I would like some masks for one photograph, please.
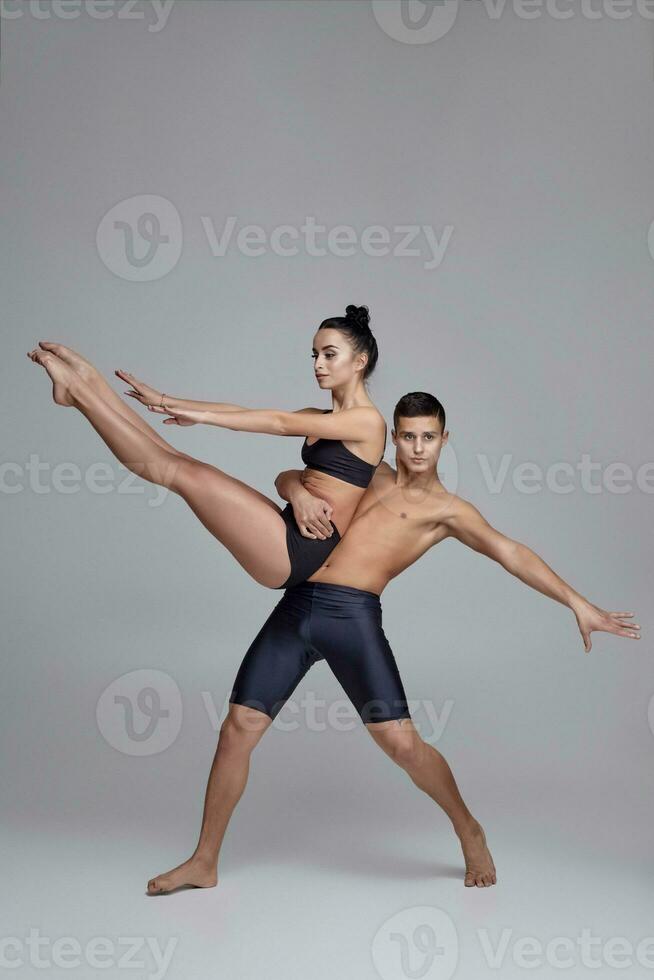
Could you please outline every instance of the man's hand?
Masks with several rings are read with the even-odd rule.
[[[313,539],[325,540],[333,535],[333,529],[330,522],[333,509],[329,503],[323,499],[317,497],[305,490],[301,490],[293,494],[291,502],[296,522],[303,536]]]
[[[598,607],[586,600],[581,600],[570,605],[575,616],[584,644],[585,652],[589,652],[593,646],[589,635],[593,631],[605,631],[627,638],[640,639],[640,626],[627,620],[634,616],[634,612],[609,612]]]
[[[306,489],[304,482],[306,471],[294,470],[286,470],[278,474],[275,480],[275,487],[281,498],[289,502],[293,510],[294,516],[302,536],[314,539],[324,540],[332,536],[334,530],[330,524],[333,508],[329,501],[316,496]]]

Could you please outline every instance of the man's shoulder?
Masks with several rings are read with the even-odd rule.
[[[382,460],[376,467],[364,495],[365,500],[377,499],[380,494],[386,494],[394,486],[397,473],[386,461]]]
[[[475,505],[471,502],[453,493],[449,493],[444,496],[440,506],[437,522],[447,535],[457,535],[465,531],[487,524],[486,520]]]
[[[453,513],[462,513],[468,506],[468,502],[460,496],[445,489],[436,496],[440,496],[447,505],[449,511]]]
[[[444,488],[439,490],[433,490],[431,497],[433,505],[435,521],[439,524],[446,525],[451,525],[453,521],[463,519],[471,513],[474,509],[473,505],[460,496]]]

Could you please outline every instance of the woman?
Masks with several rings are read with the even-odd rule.
[[[378,355],[376,342],[370,330],[368,308],[348,305],[345,316],[323,319],[313,339],[314,370],[320,389],[332,391],[332,410],[307,408],[292,412],[275,409],[249,409],[233,404],[196,401],[172,397],[154,389],[123,370],[115,373],[133,387],[129,394],[153,411],[168,414],[163,423],[185,425],[203,422],[235,430],[289,436],[306,436],[301,455],[306,465],[303,483],[315,497],[315,506],[298,506],[299,523],[290,504],[283,511],[274,501],[224,471],[175,449],[115,393],[97,369],[80,355],[63,345],[44,341],[27,356],[44,367],[54,383],[53,396],[57,404],[79,408],[122,464],[149,482],[164,486],[180,495],[209,530],[259,584],[281,590],[303,581],[321,566],[345,532],[360,499],[382,459],[386,438],[386,423],[366,392],[365,382],[375,367]]]

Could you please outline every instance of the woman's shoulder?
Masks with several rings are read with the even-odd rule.
[[[365,423],[370,425],[372,435],[372,429],[379,430],[379,434],[385,434],[386,430],[386,422],[380,411],[373,405],[364,405],[360,406],[353,406],[349,408],[341,410],[340,414],[348,413],[357,414],[368,421]],[[324,409],[313,407],[306,407],[306,408],[295,410],[292,414],[333,414],[333,409]]]
[[[348,409],[342,410],[359,414],[363,417],[367,417],[372,421],[376,421],[379,425],[384,426],[386,423],[383,415],[377,407],[373,405],[363,405],[359,406],[354,406]]]
[[[387,425],[384,417],[377,407],[373,405],[367,406],[358,406],[348,410],[359,413],[361,418],[366,418],[366,424],[369,428],[369,435],[372,439],[378,436],[386,437]]]

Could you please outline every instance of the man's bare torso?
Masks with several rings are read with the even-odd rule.
[[[448,536],[448,528],[441,522],[450,510],[455,497],[445,489],[437,478],[425,482],[425,487],[403,486],[397,484],[397,472],[386,463],[382,463],[357,508],[346,533],[324,563],[308,580],[349,586],[381,594],[387,583],[419,558],[430,548]]]

